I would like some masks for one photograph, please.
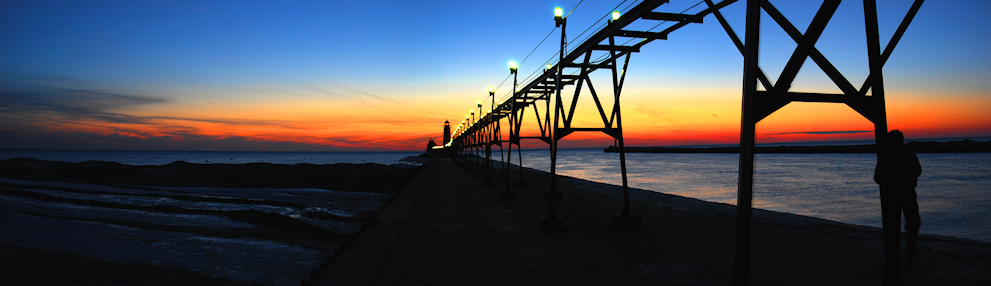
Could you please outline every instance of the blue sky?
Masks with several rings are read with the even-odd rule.
[[[5,1],[0,4],[0,76],[8,126],[0,130],[10,137],[0,148],[32,147],[38,142],[61,141],[55,148],[195,149],[219,144],[191,144],[213,140],[255,142],[255,149],[323,150],[402,149],[405,143],[414,149],[438,133],[443,120],[457,121],[486,96],[486,86],[499,86],[501,95],[509,92],[507,61],[521,62],[521,80],[553,57],[560,34],[553,24],[552,9],[559,6],[570,12],[567,35],[577,43],[585,29],[614,9],[624,11],[633,1],[470,1],[162,1]],[[979,111],[991,110],[991,58],[985,50],[991,43],[988,16],[991,4],[985,1],[931,1],[926,2],[885,68],[892,120],[930,136],[989,136],[991,119]],[[667,41],[654,41],[632,57],[624,103],[628,129],[646,145],[667,143],[663,138],[700,138],[697,142],[732,141],[732,126],[738,126],[742,58],[716,20],[710,15],[702,25],[694,24],[673,33]],[[844,1],[816,46],[858,87],[867,74],[861,1]],[[808,119],[811,127],[791,126],[794,117],[810,109],[800,106],[768,119],[766,134],[830,131],[862,131],[864,124],[845,113],[835,119],[825,115]],[[764,16],[761,66],[774,80],[795,44]],[[886,43],[910,5],[911,1],[878,1],[882,43]],[[802,31],[822,1],[772,1]],[[837,90],[808,60],[795,84],[796,90],[831,92]],[[928,125],[911,119],[910,111],[928,106],[943,108],[937,114],[965,114]],[[743,0],[722,10],[738,33],[743,33]],[[663,11],[679,12],[699,1],[671,1]],[[108,143],[124,136],[129,143]],[[533,50],[550,33],[546,43]]]

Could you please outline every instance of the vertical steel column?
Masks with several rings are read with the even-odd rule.
[[[488,92],[491,99],[490,109],[487,113],[487,121],[483,121],[487,133],[482,133],[485,138],[484,142],[485,150],[485,179],[483,182],[483,186],[495,186],[491,178],[491,174],[493,171],[491,154],[492,156],[492,147],[495,140],[494,119],[494,115],[492,112],[494,108],[494,89],[490,87]]]
[[[623,189],[624,203],[622,212],[614,216],[613,221],[613,227],[617,229],[640,229],[642,224],[642,220],[640,216],[632,212],[631,207],[630,194],[628,184],[628,177],[626,164],[624,135],[623,131],[620,100],[622,89],[625,79],[626,72],[632,53],[627,53],[622,70],[619,70],[619,68],[615,50],[610,50],[613,68],[612,72],[614,103],[613,115],[615,116],[617,131],[614,138],[619,151],[621,174]],[[609,36],[609,45],[615,46],[615,37]],[[591,81],[589,81],[591,87]]]
[[[505,188],[499,197],[504,200],[510,200],[514,199],[514,194],[510,187],[510,177],[512,149],[514,137],[516,115],[515,104],[518,91],[517,88],[517,67],[512,63],[510,70],[514,77],[513,90],[510,98],[509,109],[510,113],[508,118],[509,126],[508,153],[504,163]]]
[[[746,13],[743,93],[740,140],[739,171],[737,209],[735,240],[734,278],[734,285],[749,285],[749,270],[751,239],[751,222],[753,183],[755,133],[756,121],[754,107],[754,99],[757,89],[757,82],[760,29],[761,0],[747,0]]]
[[[526,104],[520,108],[519,114],[518,116],[514,110],[514,114],[513,112],[516,121],[516,125],[514,125],[516,135],[515,139],[518,149],[519,173],[519,178],[517,181],[518,186],[527,186],[527,181],[524,177],[524,172],[522,160],[522,151],[521,140],[520,127],[522,119],[526,106]],[[535,103],[533,107],[536,112],[536,107]],[[512,103],[515,105],[515,101]],[[515,76],[514,79],[515,82]]]
[[[500,166],[500,177],[506,176],[505,168],[506,161],[503,143],[502,131],[501,126],[501,118],[495,119],[495,141],[500,147],[500,158],[502,163]],[[493,110],[493,116],[495,116],[496,110]]]
[[[557,216],[553,201],[559,192],[557,189],[556,160],[558,143],[557,132],[559,120],[561,101],[561,79],[565,62],[564,57],[566,50],[566,18],[562,15],[555,15],[556,24],[561,27],[561,37],[558,67],[555,80],[555,85],[556,93],[554,107],[554,118],[553,127],[548,127],[550,140],[550,184],[546,196],[548,203],[548,216],[541,219],[540,226],[540,231],[559,231],[563,229],[563,222],[561,218]],[[558,14],[560,7],[554,12]]]
[[[475,121],[474,110],[472,113],[471,131],[472,139],[472,145],[474,153],[474,158],[472,158],[474,174],[473,173],[473,178],[476,179],[480,178],[480,149],[479,151],[480,143],[480,134],[479,127]],[[480,119],[480,111],[481,105],[479,100],[478,105],[479,117]]]
[[[864,9],[867,49],[869,63],[871,87],[873,105],[869,108],[873,109],[875,130],[875,142],[877,150],[878,166],[888,161],[888,144],[885,103],[884,98],[883,67],[885,59],[882,57],[879,37],[876,4],[875,0],[863,0]],[[882,285],[900,285],[899,253],[901,232],[901,212],[899,208],[891,209],[886,209],[885,200],[885,193],[881,193],[882,227],[885,252],[885,261],[882,276]],[[897,222],[888,218],[896,217]]]
[[[487,163],[486,161],[487,169],[487,173],[493,173],[492,150],[492,145],[493,147],[496,139],[495,133],[494,110],[495,112],[494,89],[489,89],[489,95],[491,99],[490,108],[487,113],[488,119],[487,126],[489,134],[487,138],[486,148],[487,152],[486,155]],[[491,184],[491,180],[487,174],[487,181]]]

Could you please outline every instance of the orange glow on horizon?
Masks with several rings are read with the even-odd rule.
[[[288,142],[312,145],[314,150],[327,149],[422,150],[430,138],[442,138],[443,121],[460,118],[460,114],[443,114],[437,109],[460,110],[455,104],[383,105],[369,108],[360,102],[280,101],[260,104],[240,103],[238,107],[219,111],[195,104],[178,108],[168,116],[160,115],[160,109],[130,110],[130,115],[146,119],[139,123],[118,123],[95,120],[61,121],[57,124],[39,125],[40,129],[50,132],[81,132],[110,136],[122,136],[143,139],[165,139],[176,142],[187,140],[221,140],[236,138],[254,142]],[[626,146],[675,146],[739,144],[739,103],[730,91],[716,91],[689,96],[671,95],[682,91],[625,97],[623,119]],[[909,94],[888,96],[888,129],[901,129],[910,138],[924,138],[986,136],[991,124],[991,103],[977,94],[954,102],[941,101],[938,97]],[[757,143],[864,140],[873,139],[873,124],[843,104],[811,103],[791,103],[757,124]],[[601,148],[612,145],[614,141],[603,133],[576,132],[560,140],[561,148]],[[575,127],[601,127],[602,122],[594,105],[583,102],[573,123]],[[524,119],[523,136],[539,136],[532,110],[528,110]],[[546,144],[538,140],[524,140],[524,148],[547,148]],[[408,110],[433,111],[437,113],[412,115]],[[611,102],[603,101],[604,106],[611,107]],[[503,120],[504,133],[507,125]]]

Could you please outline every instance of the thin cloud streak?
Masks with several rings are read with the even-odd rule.
[[[783,135],[829,135],[848,134],[869,133],[875,131],[865,130],[855,130],[851,131],[817,131],[795,132],[774,133],[770,134],[761,134],[764,135],[770,136]]]

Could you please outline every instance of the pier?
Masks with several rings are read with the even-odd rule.
[[[472,166],[475,177],[485,177],[485,186],[494,184],[489,176],[495,145],[508,150],[505,161],[512,162],[514,144],[520,151],[522,139],[536,139],[547,143],[550,153],[550,175],[542,178],[547,180],[546,196],[550,198],[562,197],[564,192],[557,186],[556,159],[559,141],[576,132],[601,132],[612,138],[618,151],[623,198],[621,203],[613,206],[618,212],[608,216],[616,229],[638,230],[643,226],[643,215],[631,205],[627,178],[621,97],[632,55],[641,52],[642,47],[653,42],[668,40],[670,35],[689,25],[699,25],[706,21],[716,20],[743,57],[740,144],[740,161],[733,247],[734,271],[733,285],[750,285],[752,267],[768,267],[751,261],[753,245],[766,242],[754,241],[753,220],[753,184],[756,123],[792,102],[838,103],[847,105],[873,124],[878,162],[886,162],[888,150],[883,68],[925,0],[914,0],[891,37],[883,40],[879,33],[878,7],[875,0],[862,0],[864,33],[850,31],[852,36],[865,36],[868,76],[858,88],[815,46],[838,10],[841,0],[823,0],[804,32],[767,0],[746,0],[745,5],[745,25],[742,38],[722,15],[720,10],[738,1],[732,0],[675,1],[682,7],[664,0],[646,0],[622,11],[608,11],[589,29],[594,31],[588,37],[569,41],[567,34],[568,16],[560,6],[554,10],[555,31],[560,31],[559,53],[543,64],[520,83],[517,73],[523,63],[509,62],[509,73],[513,80],[512,90],[497,100],[496,89],[490,87],[484,101],[478,101],[459,124],[448,126],[454,129],[439,147],[459,161]],[[779,28],[797,44],[791,54],[764,55],[788,59],[775,80],[759,66],[762,17],[774,28]],[[801,69],[810,66],[820,69],[840,92],[831,94],[823,93],[796,92],[792,85]],[[556,211],[554,199],[548,199],[545,215],[539,217],[539,229],[548,233],[564,231],[564,219]],[[898,249],[891,244],[897,232],[889,226],[889,258],[885,284],[897,286],[899,274],[895,253]],[[582,120],[574,121],[577,105],[590,106],[589,99],[593,101],[599,116],[579,126]],[[594,87],[592,73],[610,72],[611,80],[598,80],[599,90]],[[508,177],[501,198],[513,199],[515,195]],[[534,136],[524,136],[523,121],[529,121],[527,133]],[[534,111],[531,119],[526,118],[527,108]],[[525,164],[520,156],[517,162],[521,166]],[[895,210],[887,209],[887,217]]]
[[[437,159],[430,162],[374,222],[327,267],[308,283],[312,285],[730,285],[733,277],[734,206],[707,202],[631,188],[632,204],[644,216],[641,230],[615,230],[609,217],[616,211],[610,207],[623,202],[622,187],[563,177],[558,186],[566,195],[556,203],[557,211],[564,219],[564,232],[542,233],[535,217],[546,213],[546,181],[535,180],[529,185],[515,187],[516,200],[500,199],[501,186],[488,187],[449,159]],[[755,210],[752,278],[762,285],[878,285],[884,264],[881,229],[849,225],[798,215]],[[902,260],[903,285],[985,285],[991,281],[991,259],[930,251],[926,248],[948,247],[953,242],[922,236],[916,260]],[[526,169],[527,176],[547,176],[542,172]],[[519,176],[515,167],[510,176]]]

